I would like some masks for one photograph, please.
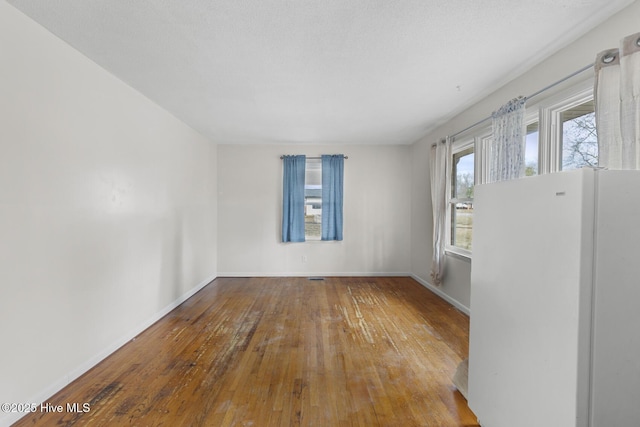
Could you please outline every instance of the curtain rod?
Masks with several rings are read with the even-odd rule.
[[[583,67],[578,70],[543,88],[526,97],[527,101],[564,82],[585,71],[593,68],[594,62],[588,65]],[[454,138],[459,135],[493,118],[490,115],[467,127],[462,130],[455,133],[449,137]],[[444,138],[442,142],[447,141]],[[437,144],[432,144],[433,147]]]
[[[310,156],[305,157],[308,159],[320,159],[323,157],[318,156],[314,157]],[[346,156],[343,156],[344,159],[348,159],[350,157]],[[280,156],[280,159],[283,159],[284,158],[284,154],[283,156]]]

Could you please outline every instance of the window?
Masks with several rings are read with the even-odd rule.
[[[524,121],[526,125],[525,148],[525,176],[532,176],[597,165],[598,150],[593,97],[593,81],[586,79],[535,103],[527,103]],[[491,123],[486,126],[471,128],[463,133],[460,141],[453,141],[447,167],[448,194],[446,252],[471,258],[473,221],[474,185],[488,182],[489,148],[492,142]]]
[[[533,176],[539,174],[539,122],[537,121],[527,125],[526,129],[525,148],[525,176]]]
[[[339,241],[343,240],[343,190],[344,162],[345,156],[341,154],[334,155],[323,155],[319,158],[308,158],[304,155],[282,155],[283,164],[282,242],[303,242],[307,240]]]
[[[597,166],[598,151],[595,124],[595,105],[593,99],[593,81],[585,81],[543,102],[540,115],[541,125],[541,143],[547,154],[544,160],[546,164],[544,169],[545,173],[550,173],[590,166]]]
[[[451,159],[451,178],[449,188],[449,192],[450,196],[448,210],[449,250],[464,255],[469,255],[472,247],[473,207],[473,195],[475,180],[475,166],[474,141],[472,140],[459,148],[454,150]]]
[[[305,175],[304,204],[305,228],[305,240],[320,240],[322,228],[322,163],[320,158],[309,158],[306,160]]]
[[[566,170],[575,169],[587,166],[597,166],[598,162],[598,152],[597,135],[595,123],[595,106],[592,98],[589,101],[560,112],[560,123],[562,123],[562,157],[561,170]]]

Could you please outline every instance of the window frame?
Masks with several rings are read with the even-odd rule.
[[[472,251],[452,244],[453,231],[452,216],[452,211],[457,203],[474,203],[474,198],[458,198],[454,197],[453,190],[454,179],[453,170],[453,162],[454,156],[469,150],[474,154],[474,187],[478,183],[478,167],[479,161],[476,147],[478,144],[478,137],[468,137],[453,142],[447,160],[447,175],[446,185],[447,203],[446,214],[445,253],[454,254],[466,258],[471,258]]]
[[[530,112],[525,106],[524,126],[525,126],[524,134],[526,139],[527,135],[526,129],[530,125],[534,123],[538,123],[538,161],[536,175],[532,175],[534,176],[543,175],[543,170],[542,160],[545,151],[543,146],[542,139],[543,141],[542,135],[543,131],[540,117],[541,111],[540,107],[532,107]],[[525,142],[525,151],[526,149],[526,141]],[[525,163],[525,169],[526,167],[526,161]]]
[[[531,108],[536,107],[539,109],[540,126],[539,143],[539,150],[541,151],[540,164],[540,174],[554,173],[562,172],[563,131],[562,114],[565,111],[571,109],[589,101],[594,99],[594,91],[593,80],[589,79],[578,83],[554,95],[548,97],[536,104],[533,104]]]
[[[476,162],[475,166],[476,178],[476,185],[489,182],[489,159],[490,147],[489,147],[493,140],[491,125],[483,129],[474,139],[476,150]]]

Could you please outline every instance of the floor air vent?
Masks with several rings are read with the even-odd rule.
[[[318,281],[322,281],[326,279],[323,277],[308,277],[308,280]]]

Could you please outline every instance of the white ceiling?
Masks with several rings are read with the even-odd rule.
[[[413,143],[432,129],[573,40],[632,1],[628,0],[191,0],[7,0],[82,53],[217,143]]]

